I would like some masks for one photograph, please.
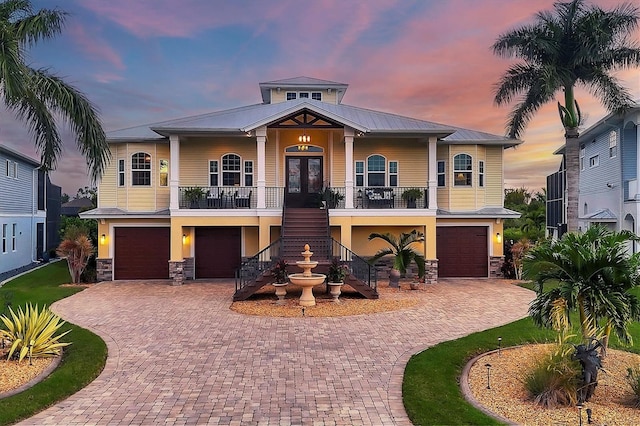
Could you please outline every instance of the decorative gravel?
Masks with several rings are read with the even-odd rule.
[[[14,360],[7,360],[5,355],[0,361],[0,395],[4,393],[17,388],[22,385],[27,383],[35,378],[54,362],[54,358],[33,358],[31,366],[29,360],[25,359],[21,362]],[[3,351],[0,348],[0,353]]]
[[[491,411],[516,423],[526,425],[579,425],[579,410],[576,406],[548,409],[544,409],[530,401],[523,383],[525,374],[537,359],[550,351],[553,345],[527,345],[520,347],[502,350],[500,354],[496,352],[478,358],[470,370],[468,380],[473,398],[481,405]],[[591,399],[582,409],[583,425],[587,424],[586,408],[592,409],[592,425],[640,425],[640,409],[634,407],[632,390],[625,380],[627,368],[640,365],[640,355],[609,349],[603,365],[606,370],[598,373],[598,385]],[[490,389],[487,389],[487,363],[491,364],[490,375]]]
[[[424,297],[428,297],[429,289],[428,285],[422,284],[418,290],[411,290],[408,282],[401,282],[400,289],[388,287],[388,282],[378,282],[379,299],[365,299],[346,284],[342,287],[342,294],[339,299],[339,303],[334,303],[330,295],[325,293],[325,284],[317,286],[313,290],[317,305],[310,307],[305,307],[305,316],[320,317],[332,317],[369,314],[397,310],[408,309],[419,305]],[[302,307],[297,303],[302,289],[292,284],[286,286],[287,294],[284,305],[276,304],[275,288],[270,285],[264,287],[248,300],[233,303],[229,309],[247,315],[277,317],[302,317]]]

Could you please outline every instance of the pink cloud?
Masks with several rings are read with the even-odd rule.
[[[79,46],[81,50],[94,60],[105,61],[115,68],[119,70],[125,69],[125,65],[119,53],[104,40],[97,36],[95,32],[88,32],[83,26],[76,23],[68,27],[68,31],[75,43]]]

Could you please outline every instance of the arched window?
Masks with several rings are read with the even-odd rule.
[[[471,156],[467,154],[459,154],[454,157],[454,186],[472,186],[472,168],[473,162]]]
[[[241,159],[239,155],[233,154],[227,154],[222,157],[222,182],[223,186],[239,186],[241,182]]]
[[[132,186],[151,186],[151,155],[143,152],[139,152],[132,155],[131,160],[131,170],[132,174],[131,183]]]
[[[385,186],[386,178],[386,161],[385,157],[375,154],[377,155],[371,155],[367,160],[367,182],[368,186],[378,187]]]

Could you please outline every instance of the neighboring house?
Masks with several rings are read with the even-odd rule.
[[[91,199],[86,197],[81,197],[69,201],[61,205],[61,209],[60,214],[64,216],[70,216],[77,217],[80,212],[89,210],[95,207]]]
[[[303,209],[319,211],[323,203],[328,209],[329,234],[342,246],[360,256],[371,256],[385,244],[367,239],[371,232],[408,232],[415,229],[427,235],[421,250],[427,259],[428,281],[455,276],[486,277],[499,275],[503,257],[503,220],[520,215],[503,207],[503,151],[522,142],[505,137],[342,104],[348,84],[303,77],[259,83],[263,103],[110,132],[107,136],[113,158],[98,187],[98,208],[79,215],[99,220],[98,280],[178,277],[182,273],[195,278],[233,277],[241,262],[266,249],[282,235],[283,217]],[[415,188],[419,196],[417,200],[402,198],[405,190]],[[340,196],[324,198],[320,195],[326,187]],[[302,240],[295,253],[302,252]]]
[[[609,114],[582,133],[579,138],[580,148],[579,229],[583,230],[594,224],[602,224],[613,230],[630,230],[639,234],[637,221],[640,216],[640,186],[638,174],[640,159],[638,145],[640,138],[640,106],[637,105],[623,114]],[[566,227],[564,168],[564,147],[555,152],[563,156],[561,170],[547,177],[547,228],[549,233],[558,236],[557,228]]]
[[[48,228],[56,226],[59,221],[59,217],[49,217],[47,211],[48,191],[52,192],[53,201],[58,193],[58,207],[60,203],[60,188],[51,184],[46,173],[39,170],[40,163],[0,144],[0,274],[26,266],[42,258],[43,253],[57,244],[57,240],[47,240],[51,238],[57,238],[57,228],[52,231]],[[55,204],[52,211],[59,212],[59,206],[56,210]]]

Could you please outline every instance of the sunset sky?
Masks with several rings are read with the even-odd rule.
[[[493,87],[511,62],[493,55],[490,47],[498,35],[530,21],[535,12],[551,8],[554,0],[383,0],[361,1],[326,0],[302,2],[298,0],[259,1],[167,0],[33,0],[34,8],[58,8],[70,13],[62,34],[31,49],[28,60],[33,67],[46,67],[84,92],[99,109],[106,131],[261,102],[258,82],[305,76],[350,84],[342,103],[503,135],[508,109],[493,106]],[[526,142],[516,149],[507,150],[505,158],[506,187],[543,188],[546,176],[558,169],[559,158],[551,153],[563,144],[563,132],[555,104],[550,104],[533,119],[522,139]],[[65,151],[51,180],[71,195],[88,183],[84,159],[77,154],[72,136],[65,134]],[[0,142],[27,155],[37,157],[25,126],[4,110],[0,114]],[[585,129],[606,114],[598,101],[582,90],[576,96],[586,117]],[[636,99],[640,99],[640,70],[617,74]],[[618,0],[595,0],[591,2],[608,9],[622,2]]]

